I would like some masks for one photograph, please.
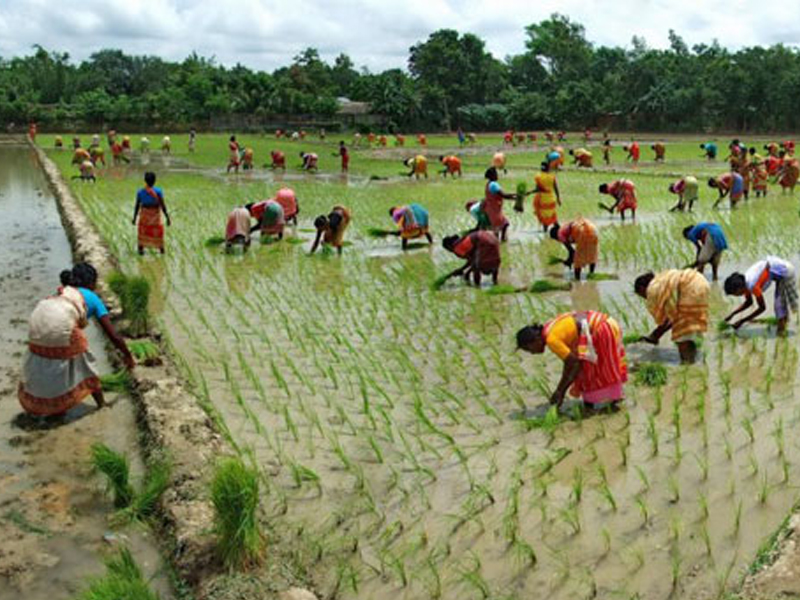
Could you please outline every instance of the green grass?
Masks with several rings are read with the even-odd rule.
[[[562,282],[546,280],[536,280],[529,286],[528,291],[535,294],[562,291],[569,291],[572,285],[568,282]]]
[[[660,363],[640,363],[635,370],[635,384],[639,386],[654,387],[659,387],[667,384],[668,375],[666,367]]]
[[[97,443],[92,446],[92,465],[95,471],[102,474],[106,478],[107,489],[113,498],[114,506],[119,509],[128,508],[136,495],[130,481],[130,465],[126,456],[113,450],[104,444]]]
[[[149,584],[128,548],[123,548],[117,553],[109,557],[105,561],[106,573],[102,576],[91,579],[85,589],[74,597],[75,600],[159,600],[159,595],[151,590]]]
[[[150,285],[146,278],[139,276],[130,276],[120,272],[115,272],[108,275],[107,282],[114,293],[120,298],[123,314],[128,323],[128,333],[133,337],[141,337],[147,333],[149,324],[148,306],[150,293]]]
[[[113,373],[100,376],[100,380],[101,386],[104,391],[124,393],[130,392],[135,384],[132,375],[126,370],[121,370]]]
[[[258,518],[259,496],[259,476],[256,471],[248,467],[238,458],[229,458],[221,461],[216,468],[211,487],[211,498],[215,513],[215,531],[217,538],[217,549],[224,564],[230,569],[242,569],[259,563],[263,555],[265,540]]]
[[[154,343],[148,340],[132,340],[127,343],[129,349],[137,361],[153,360],[159,357],[160,353],[159,347]]]

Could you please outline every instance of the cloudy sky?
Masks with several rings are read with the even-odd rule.
[[[669,28],[675,29],[690,45],[717,39],[727,47],[800,42],[800,2],[788,0],[761,11],[752,0],[423,0],[81,0],[0,0],[0,57],[28,54],[33,44],[69,52],[74,59],[82,59],[100,48],[121,48],[127,52],[154,54],[170,59],[182,59],[192,51],[228,65],[239,62],[251,67],[270,70],[287,63],[302,47],[315,46],[327,60],[344,51],[358,64],[374,70],[405,66],[409,47],[440,27],[478,33],[498,58],[523,50],[525,26],[558,11],[584,24],[592,43],[628,46],[633,35],[643,36],[652,47],[665,47]]]

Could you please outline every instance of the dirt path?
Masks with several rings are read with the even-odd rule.
[[[169,597],[168,581],[152,536],[144,527],[113,532],[108,522],[111,506],[102,493],[100,481],[89,474],[89,448],[99,440],[132,456],[135,470],[139,471],[137,430],[133,407],[128,398],[109,396],[113,406],[97,412],[89,402],[73,410],[62,423],[49,425],[23,417],[15,393],[26,340],[28,315],[38,300],[56,289],[59,271],[70,265],[71,251],[54,202],[31,152],[25,146],[12,146],[0,140],[0,239],[6,241],[0,249],[0,376],[0,558],[0,598],[20,597],[29,600],[57,600],[69,598],[82,586],[86,577],[103,572],[102,554],[121,542],[129,546],[148,575],[156,575],[154,585],[165,599]],[[88,336],[102,372],[110,370],[99,332],[93,324]]]

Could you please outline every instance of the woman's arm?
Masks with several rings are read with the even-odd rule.
[[[137,197],[135,203],[135,208],[132,221],[132,224],[136,225],[137,217],[139,212],[140,206],[140,202],[137,194]]]
[[[167,210],[166,204],[162,194],[158,194],[159,201],[161,209],[165,217],[167,226],[171,226],[171,220]]]
[[[126,367],[130,370],[135,366],[135,361],[123,338],[117,333],[112,323],[108,314],[107,314],[99,319],[99,322],[103,331],[106,336],[123,356],[123,361]]]
[[[570,353],[564,361],[564,365],[561,378],[556,389],[550,399],[550,403],[560,407],[569,388],[579,375],[581,370],[581,362],[574,354]]]
[[[574,261],[575,250],[572,244],[568,242],[563,243],[568,252],[568,258],[564,262],[565,266],[571,267]]]
[[[672,323],[668,320],[661,324],[648,335],[641,338],[641,342],[642,341],[656,345],[659,343],[661,337],[672,328]]]
[[[729,314],[725,319],[726,322],[728,322],[737,314],[745,310],[750,307],[753,303],[752,296],[748,295],[743,303],[736,309]]]
[[[766,304],[762,294],[761,296],[756,296],[757,308],[748,315],[740,319],[740,320],[733,324],[733,329],[739,329],[743,325],[748,322],[754,319],[761,314],[766,311]]]
[[[561,204],[560,191],[558,185],[555,181],[554,184],[554,191],[556,196],[557,202],[557,203],[560,207],[562,203]]]
[[[314,242],[310,251],[310,254],[314,254],[320,243],[323,234],[323,230],[317,230],[317,233]]]

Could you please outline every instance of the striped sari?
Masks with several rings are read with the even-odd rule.
[[[669,321],[672,325],[672,338],[673,342],[696,341],[708,328],[709,284],[703,275],[694,269],[677,270],[673,269],[658,274],[651,282],[647,289],[647,308],[659,326]]]

